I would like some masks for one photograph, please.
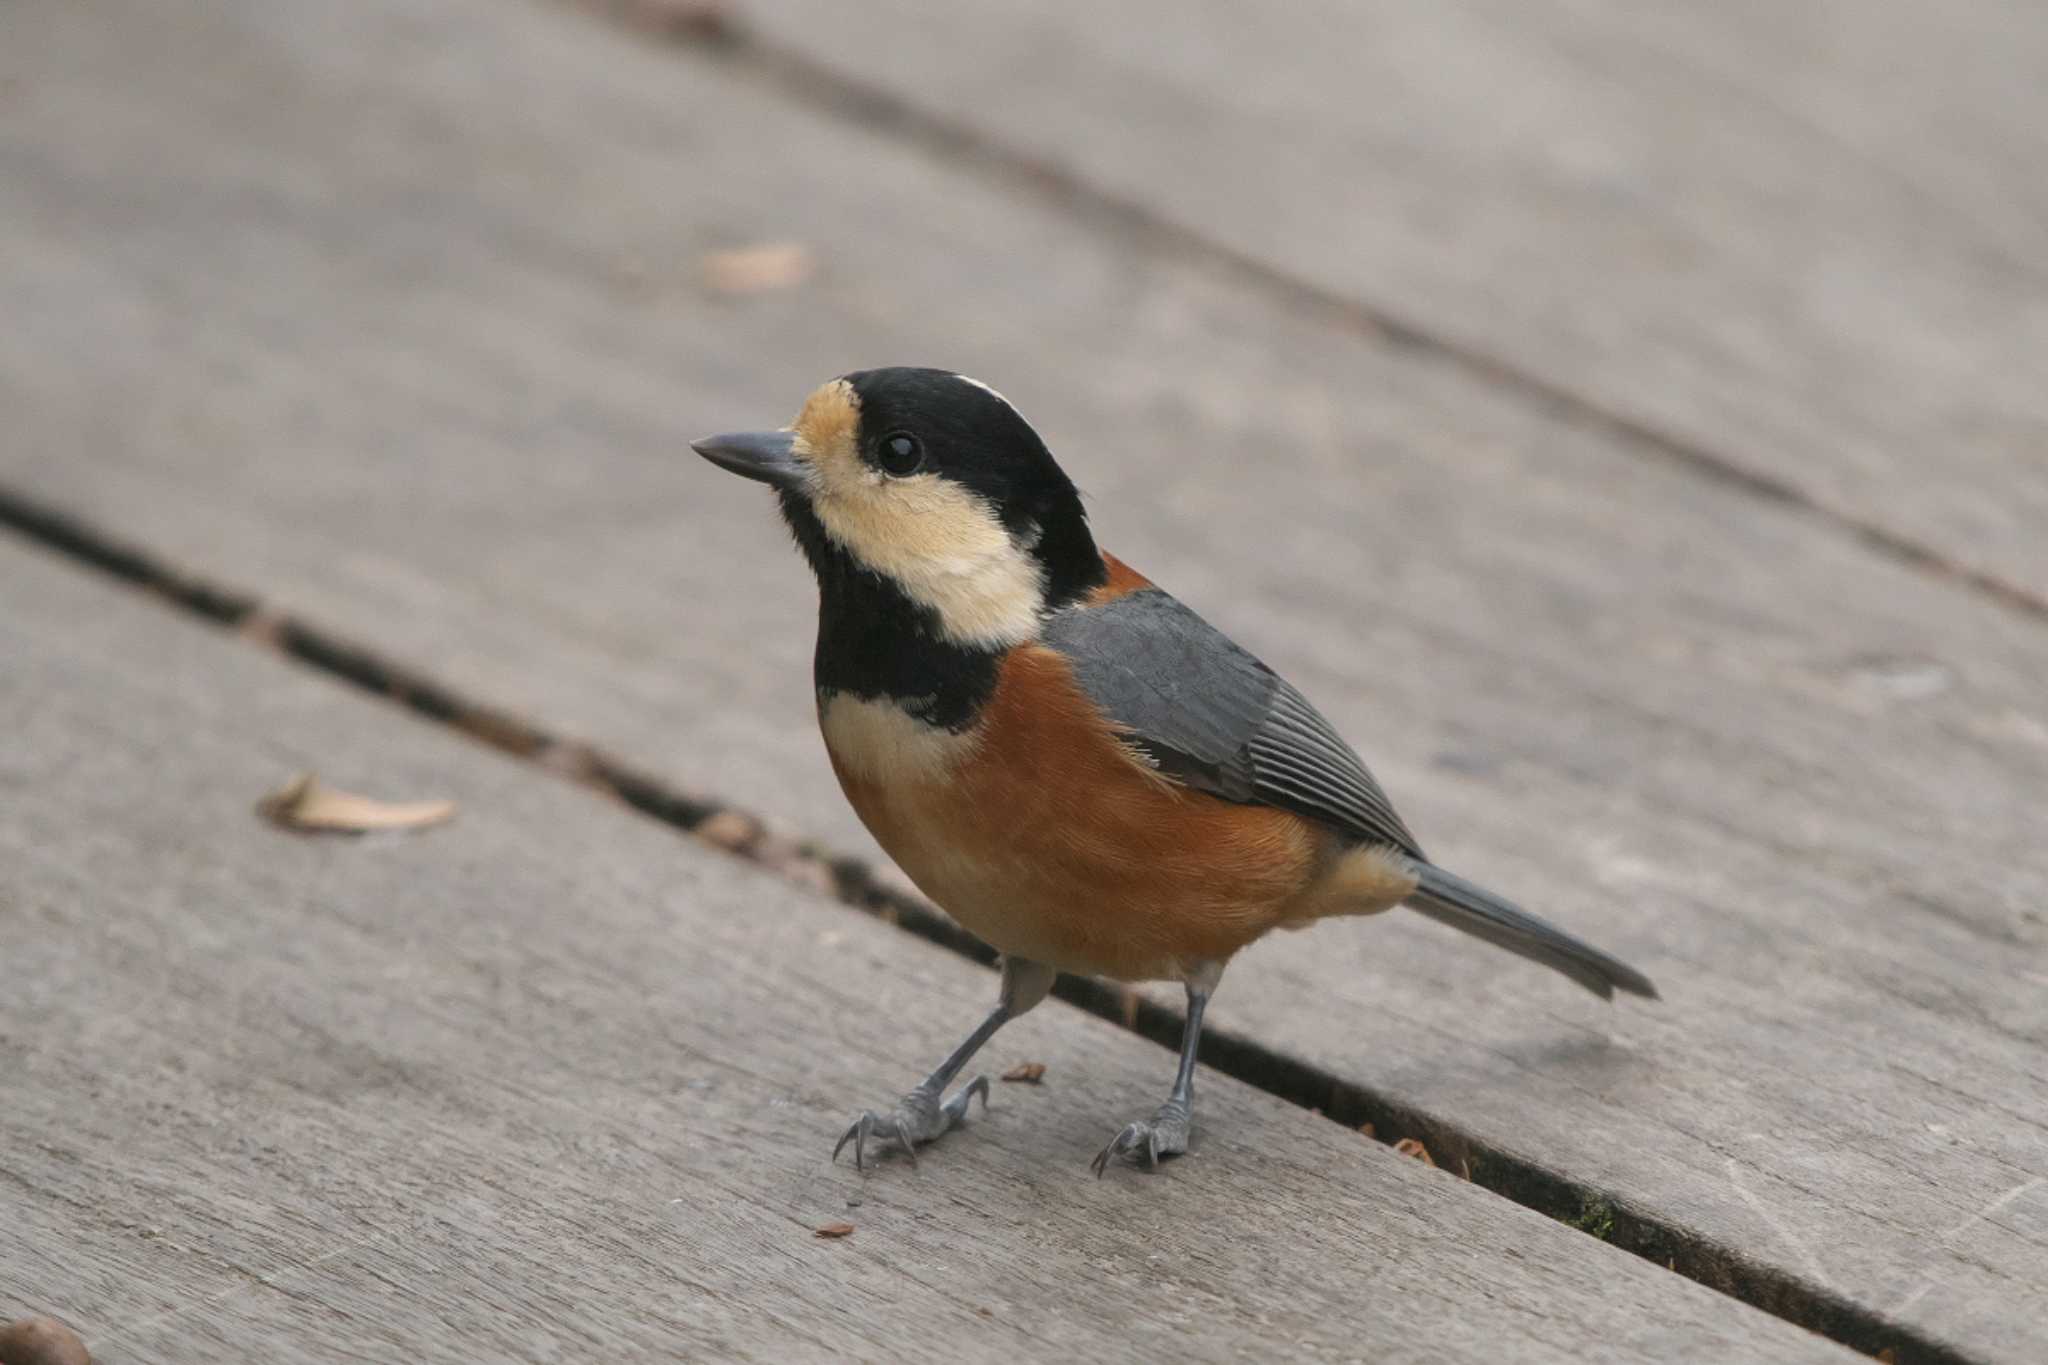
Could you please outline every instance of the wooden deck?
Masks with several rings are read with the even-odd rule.
[[[856,25],[811,0],[751,0],[729,41],[668,41],[541,0],[18,1],[0,48],[0,518],[0,681],[0,1320],[39,1311],[72,1321],[103,1361],[648,1358],[1841,1359],[2038,1362],[2048,1344],[2048,403],[2042,123],[2048,19],[2024,4],[1929,7],[1873,24],[1846,5],[1701,7],[1689,18],[1471,2],[1418,8],[1163,6],[1124,33],[1078,7],[885,3]],[[825,1159],[845,1116],[902,1088],[986,1007],[994,979],[958,956],[558,778],[571,742],[630,766],[687,813],[727,806],[890,877],[836,792],[809,720],[810,583],[757,491],[700,468],[688,436],[780,420],[820,377],[886,362],[947,364],[998,383],[1087,487],[1103,539],[1293,677],[1359,743],[1432,851],[1645,967],[1667,1000],[1612,1008],[1411,916],[1287,936],[1247,953],[1218,994],[1196,1155],[1158,1175],[1088,1180],[1086,1158],[1168,1079],[1168,1053],[1058,1001],[999,1037],[991,1061],[1050,1065],[921,1162],[860,1176]],[[457,823],[405,839],[303,840],[256,821],[255,798],[303,768],[389,796],[455,795]],[[705,253],[764,240],[803,242],[818,264],[798,287],[730,296],[705,283]],[[398,670],[432,689],[443,724],[362,697],[355,679]],[[486,751],[446,698],[517,717],[529,764]],[[239,622],[241,639],[98,571],[112,564]],[[1349,1129],[1426,1142],[1435,1172]]]

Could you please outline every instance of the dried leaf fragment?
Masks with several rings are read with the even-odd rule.
[[[1035,1084],[1041,1083],[1047,1069],[1046,1064],[1039,1062],[1025,1062],[1014,1066],[1002,1074],[1001,1079],[1006,1082],[1017,1082]]]
[[[258,802],[257,813],[284,828],[306,831],[361,833],[374,831],[418,829],[446,822],[456,814],[457,804],[450,800],[387,802],[322,786],[314,773],[304,773]]]
[[[833,1222],[816,1228],[814,1234],[815,1238],[833,1240],[845,1238],[855,1231],[854,1225],[846,1222]]]
[[[38,1316],[20,1319],[0,1327],[0,1365],[91,1365],[91,1357],[80,1337],[68,1327],[52,1318]]]
[[[816,260],[808,248],[797,242],[769,242],[707,253],[701,260],[706,285],[717,293],[740,295],[777,291],[795,287],[805,282],[813,272]]]
[[[1395,1145],[1395,1150],[1400,1153],[1420,1160],[1434,1169],[1436,1163],[1422,1142],[1413,1138],[1402,1138]]]

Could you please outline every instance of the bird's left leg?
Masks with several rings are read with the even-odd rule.
[[[1056,977],[1055,968],[1023,958],[1004,958],[998,1006],[929,1076],[906,1093],[890,1113],[863,1112],[842,1135],[833,1151],[834,1162],[849,1140],[854,1145],[857,1169],[863,1167],[865,1143],[871,1135],[895,1141],[916,1162],[916,1144],[936,1139],[961,1120],[976,1093],[980,1095],[986,1108],[989,1083],[985,1074],[976,1078],[942,1101],[945,1087],[1003,1024],[1035,1007],[1048,995]]]
[[[1131,1154],[1150,1168],[1156,1168],[1161,1157],[1186,1153],[1192,1126],[1193,1079],[1205,1005],[1221,976],[1222,963],[1206,964],[1186,978],[1187,1009],[1178,1072],[1170,1095],[1148,1120],[1134,1121],[1122,1129],[1096,1157],[1091,1165],[1100,1179],[1111,1160],[1122,1154]]]

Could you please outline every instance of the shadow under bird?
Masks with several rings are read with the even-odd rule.
[[[1149,1164],[1188,1148],[1197,1049],[1205,1006],[1231,956],[1269,931],[1403,905],[1560,972],[1598,994],[1657,994],[1647,977],[1502,898],[1431,863],[1362,761],[1299,691],[1167,593],[1095,544],[1076,488],[1020,413],[988,385],[942,370],[891,367],[849,374],[813,392],[788,430],[708,437],[693,448],[719,467],[771,486],[821,589],[815,677],[818,718],[836,775],[859,817],[920,890],[1004,956],[998,1005],[947,1058],[888,1111],[859,1115],[833,1152],[853,1142],[858,1166],[871,1136],[914,1150],[959,1123],[986,1076],[945,1095],[957,1075],[1001,1025],[1039,1004],[1060,972],[1184,983],[1188,1007],[1178,1072],[1164,1105],[1116,1133],[1092,1164],[1097,1175],[1123,1153]]]

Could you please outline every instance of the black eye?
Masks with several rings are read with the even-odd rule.
[[[890,475],[901,477],[916,473],[926,463],[923,443],[913,434],[899,430],[884,437],[877,448],[877,460],[882,469]]]

